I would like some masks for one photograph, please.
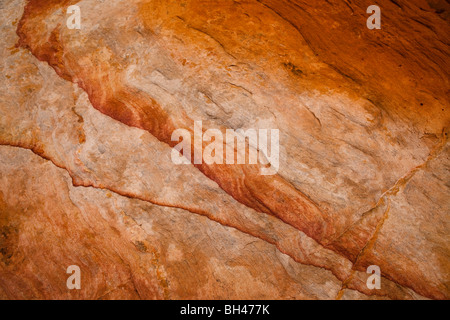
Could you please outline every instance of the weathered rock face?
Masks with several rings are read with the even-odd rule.
[[[448,133],[449,43],[449,9],[446,1],[377,1],[382,11],[382,29],[370,31],[366,26],[368,1],[317,2],[294,0],[211,1],[191,0],[176,2],[141,0],[85,1],[55,0],[0,0],[1,31],[0,131],[0,297],[7,299],[33,298],[142,299],[231,298],[264,299],[382,299],[450,298],[449,198],[450,190]],[[173,148],[172,133],[179,128],[194,135],[194,121],[203,121],[203,129],[279,129],[279,171],[274,175],[260,175],[264,164],[175,164],[171,158]],[[82,289],[68,290],[66,268],[78,264],[82,273]],[[381,267],[381,289],[368,289],[366,268],[372,264]],[[68,29],[66,8],[75,4],[81,8],[81,29]],[[202,142],[199,149],[208,150],[208,142]]]

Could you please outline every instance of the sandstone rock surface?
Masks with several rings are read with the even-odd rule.
[[[448,132],[449,120],[449,7],[446,1],[378,1],[383,13],[381,30],[366,29],[368,1],[247,0],[243,1],[81,0],[0,0],[1,33],[0,125],[0,299],[448,299],[450,295],[449,201],[450,189]],[[205,129],[278,129],[280,133],[280,166],[276,175],[260,175],[261,164],[206,164],[174,165],[172,131],[182,128],[194,134],[194,121],[202,121]],[[82,290],[67,290],[67,266],[79,265],[83,274]],[[378,264],[382,273],[382,289],[368,289],[366,268]],[[68,6],[77,4],[81,11],[81,29],[69,29],[66,24]]]

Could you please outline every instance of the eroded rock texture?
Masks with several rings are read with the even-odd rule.
[[[228,299],[446,299],[450,298],[449,199],[450,189],[448,131],[449,119],[449,5],[445,0],[377,1],[382,11],[382,29],[370,31],[366,26],[368,1],[245,0],[241,1],[85,0],[0,0],[1,34],[0,127],[0,297],[6,299],[126,299]],[[205,129],[280,129],[280,166],[277,175],[260,175],[261,164],[215,164],[175,165],[171,159],[173,130],[182,128],[194,133],[194,121],[202,121]],[[67,290],[67,266],[79,265],[82,272],[82,290]],[[381,289],[368,289],[366,268],[377,264],[382,271]],[[81,29],[69,29],[66,24],[70,4],[81,8]]]

